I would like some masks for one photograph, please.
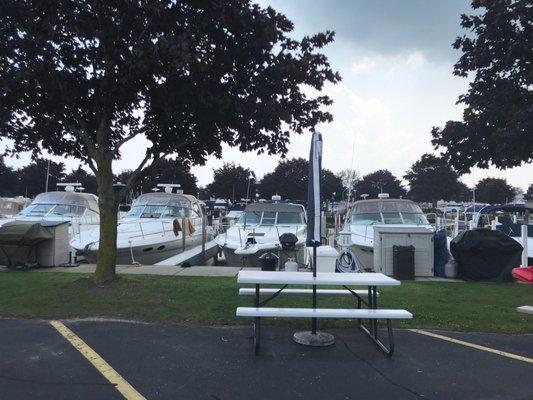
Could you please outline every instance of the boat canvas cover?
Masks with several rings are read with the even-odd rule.
[[[0,245],[5,246],[32,246],[47,240],[52,239],[53,235],[39,223],[20,221],[13,221],[5,224],[0,227]]]
[[[453,256],[458,263],[458,270],[460,275],[467,280],[482,281],[493,281],[497,282],[512,281],[512,269],[520,265],[521,261],[522,245],[510,237],[496,230],[482,228],[463,232],[453,239],[450,245],[450,250]]]
[[[168,193],[147,193],[139,196],[135,201],[133,205],[135,206],[148,205],[160,205],[182,207],[187,208],[191,208],[192,203],[197,203],[199,202],[194,196],[182,194]]]
[[[99,214],[98,199],[95,195],[88,193],[68,192],[64,192],[56,191],[54,192],[50,192],[38,194],[32,203],[33,204],[53,204],[76,205],[83,206]]]
[[[523,212],[528,211],[533,214],[533,209],[525,206],[524,204],[505,204],[503,205],[487,206],[480,209],[480,213],[483,214],[487,214],[498,211],[513,212]]]
[[[246,212],[300,212],[300,213],[304,211],[303,206],[297,204],[285,203],[253,203],[247,205],[245,209]]]

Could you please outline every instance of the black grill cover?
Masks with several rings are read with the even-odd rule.
[[[458,267],[459,275],[465,279],[477,281],[493,281],[497,282],[512,281],[512,269],[520,264],[521,261],[522,245],[510,237],[496,230],[484,229],[476,229],[463,232],[453,239],[450,245],[450,250],[453,256],[458,263]]]

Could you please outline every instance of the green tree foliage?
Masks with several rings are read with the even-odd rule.
[[[480,180],[475,187],[476,191],[476,201],[484,203],[495,204],[502,204],[513,201],[516,193],[514,188],[508,184],[506,180],[501,178],[492,178],[491,177]]]
[[[525,199],[533,200],[533,184],[530,184],[526,193],[525,194]]]
[[[12,152],[31,150],[36,156],[44,149],[53,154],[74,156],[88,165],[97,179],[100,211],[100,244],[95,279],[99,283],[115,280],[117,207],[121,199],[148,165],[176,153],[183,162],[203,163],[208,155],[221,156],[223,142],[240,150],[285,154],[289,140],[289,131],[299,133],[333,117],[322,108],[332,102],[327,96],[313,96],[307,87],[320,91],[325,83],[340,81],[340,76],[332,70],[326,57],[319,50],[333,40],[333,32],[320,33],[297,40],[293,39],[293,22],[271,8],[262,8],[248,0],[218,1],[166,0],[156,1],[72,1],[4,0],[0,6],[0,135],[14,141]],[[150,143],[142,160],[120,193],[113,189],[112,162],[121,157],[121,146],[142,134]]]
[[[30,164],[19,169],[15,172],[18,178],[16,183],[17,187],[17,193],[32,198],[38,194],[46,191],[46,179],[48,164],[48,160],[40,158],[35,160]],[[50,164],[50,170],[48,184],[48,191],[54,191],[58,190],[62,191],[64,189],[56,187],[58,183],[64,182],[65,174],[65,165],[62,163],[58,163],[51,161]]]
[[[12,167],[6,165],[2,156],[0,156],[0,197],[8,197],[20,195],[25,193],[17,193],[18,185],[18,176],[14,171]]]
[[[253,176],[250,180],[249,196],[252,197],[255,193],[255,174],[249,169],[233,163],[224,163],[222,167],[214,170],[214,180],[207,187],[208,192],[213,196],[219,198],[228,199],[232,201],[239,201],[247,196],[249,176]]]
[[[405,189],[401,184],[400,180],[395,177],[389,170],[379,170],[363,176],[356,186],[356,194],[358,198],[364,194],[368,194],[370,198],[377,198],[379,193],[388,193],[391,198],[396,198],[405,197],[406,193]]]
[[[473,194],[471,189],[467,185],[460,181],[458,181],[458,190],[456,200],[460,202],[469,202],[473,201]]]
[[[531,63],[533,58],[533,45],[531,37],[533,28],[533,8],[530,0],[501,0],[497,1],[473,0],[472,7],[480,11],[474,15],[461,15],[461,26],[470,32],[465,35],[457,38],[453,46],[461,50],[463,54],[455,66],[453,74],[464,77],[472,76],[473,80],[467,93],[459,97],[458,103],[465,105],[462,122],[456,121],[448,121],[443,129],[433,128],[432,132],[434,148],[444,148],[444,157],[458,172],[466,173],[473,167],[487,168],[491,163],[499,168],[513,167],[533,160],[533,94],[531,88],[533,84],[533,76]]]
[[[431,154],[424,154],[419,160],[414,163],[404,177],[409,183],[410,189],[407,195],[413,200],[419,202],[431,202],[435,204],[439,200],[458,200],[461,196],[465,186],[459,179],[459,174],[451,168],[444,159]]]
[[[97,184],[96,179],[94,175],[89,173],[80,167],[79,169],[73,170],[68,174],[64,178],[64,182],[73,183],[80,183],[84,189],[83,191],[89,193],[97,194]]]
[[[284,199],[290,199],[293,201],[307,201],[308,185],[309,165],[308,160],[301,158],[295,158],[288,160],[282,160],[278,165],[273,172],[266,174],[261,181],[259,187],[259,192],[261,197],[269,199],[273,195],[279,194]],[[326,169],[322,169],[322,200],[339,199],[343,189],[342,180],[332,172]]]
[[[136,195],[143,193],[151,192],[159,183],[173,183],[182,185],[180,189],[186,194],[197,195],[197,178],[191,173],[189,165],[181,162],[180,160],[168,159],[164,159],[148,168],[143,175],[131,187],[132,192]],[[128,182],[134,172],[131,170],[124,170],[115,177],[116,182]]]

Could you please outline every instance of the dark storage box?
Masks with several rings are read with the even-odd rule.
[[[415,272],[414,254],[415,250],[414,246],[405,246],[393,245],[393,278],[400,280],[414,280]]]

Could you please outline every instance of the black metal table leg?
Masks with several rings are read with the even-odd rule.
[[[385,353],[389,357],[393,356],[394,350],[394,339],[393,334],[392,323],[390,319],[385,320],[387,324],[388,338],[388,347],[384,344],[381,341],[378,337],[378,320],[374,318],[369,319],[368,327],[361,323],[359,324],[359,328],[377,345],[379,349]],[[368,286],[368,310],[378,309],[377,294],[377,286]],[[362,307],[361,306],[361,299],[358,299],[358,308]]]
[[[255,355],[258,355],[260,346],[260,317],[255,317],[254,320],[254,351]],[[260,307],[260,285],[256,283],[255,288],[255,299],[254,304],[256,308]]]
[[[392,325],[391,320],[387,318],[388,339],[389,343],[388,347],[383,344],[380,339],[374,336],[364,324],[360,324],[360,329],[379,347],[381,351],[382,351],[389,357],[393,356],[394,350],[394,341]]]
[[[361,298],[359,297],[357,297],[357,305],[358,309],[361,309],[362,303]],[[358,326],[361,326],[362,322],[360,318],[356,320],[358,321],[357,322]]]
[[[372,287],[370,286],[368,286],[368,308],[371,309],[373,308],[373,302]],[[369,328],[370,332],[373,333],[373,326],[372,319],[370,319],[368,320]]]
[[[376,286],[372,286],[372,301],[373,309],[377,309],[378,308],[377,301],[377,290]],[[378,321],[377,319],[373,319],[373,333],[375,338],[377,339],[378,335]]]

